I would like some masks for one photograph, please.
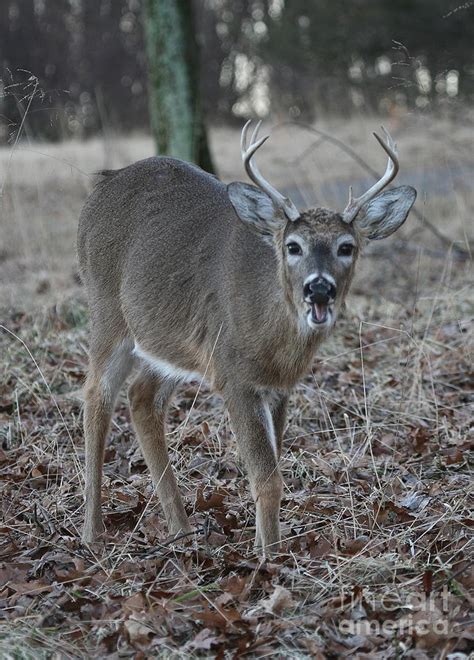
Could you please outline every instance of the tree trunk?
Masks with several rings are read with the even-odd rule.
[[[158,153],[171,156],[196,163],[208,171],[214,171],[203,120],[199,88],[199,51],[193,27],[192,4],[189,0],[145,0],[145,31],[149,76],[149,96],[151,128],[155,139]]]

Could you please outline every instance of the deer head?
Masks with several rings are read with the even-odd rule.
[[[263,178],[253,157],[269,136],[258,139],[259,121],[248,145],[247,136],[250,122],[247,122],[242,131],[241,154],[247,173],[256,186],[238,182],[228,184],[228,195],[239,218],[267,241],[274,249],[287,301],[298,316],[301,328],[308,332],[328,332],[334,324],[352,279],[357,259],[364,244],[369,240],[378,240],[388,237],[404,223],[416,197],[415,189],[407,185],[381,192],[395,177],[399,168],[397,149],[388,131],[382,127],[387,142],[374,133],[376,138],[389,157],[385,174],[368,190],[358,198],[354,198],[350,187],[348,204],[342,212],[318,208],[300,212],[289,198],[285,197]]]

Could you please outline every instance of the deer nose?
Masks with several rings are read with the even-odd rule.
[[[317,277],[304,284],[304,297],[307,302],[311,302],[313,304],[327,305],[331,301],[335,299],[336,295],[336,288],[334,284],[322,277]]]

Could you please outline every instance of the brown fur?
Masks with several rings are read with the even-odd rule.
[[[357,229],[344,223],[338,214],[322,209],[306,211],[296,222],[287,222],[277,208],[266,237],[236,216],[225,185],[197,167],[169,158],[151,158],[106,175],[93,191],[84,208],[79,223],[78,250],[82,276],[88,291],[91,316],[90,367],[86,390],[85,418],[86,458],[86,509],[83,539],[90,543],[101,533],[100,488],[104,445],[117,392],[138,359],[133,352],[134,342],[148,354],[179,369],[205,374],[212,387],[224,397],[247,470],[257,510],[257,541],[267,550],[280,542],[279,517],[282,482],[278,467],[289,393],[309,367],[316,349],[327,333],[304,327],[305,304],[302,295],[302,282],[324,257],[324,267],[337,282],[336,312],[342,305],[353,275],[358,248],[350,265],[342,266],[334,256],[334,244],[340,234],[351,234],[360,248]],[[133,422],[171,532],[189,531],[189,523],[168,458],[164,433],[166,406],[179,380],[143,365],[129,392]],[[295,268],[287,265],[285,239],[291,233],[299,235],[310,247],[310,255]],[[272,447],[267,405],[271,412],[277,451]]]

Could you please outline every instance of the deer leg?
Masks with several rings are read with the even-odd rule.
[[[85,452],[85,517],[82,538],[84,542],[89,543],[95,541],[102,532],[103,528],[101,509],[101,486],[105,443],[116,398],[120,388],[131,369],[133,364],[132,345],[129,340],[125,340],[99,356],[91,355],[89,371],[84,390],[85,397],[84,418]]]
[[[167,406],[177,384],[173,379],[164,379],[143,369],[132,384],[129,390],[129,396],[132,418],[143,454],[150,473],[168,524],[169,532],[174,535],[183,532],[189,532],[191,528],[189,522],[168,455],[164,425]]]
[[[260,394],[250,390],[233,392],[225,398],[241,455],[244,461],[249,478],[252,495],[256,505],[256,546],[261,546],[266,555],[279,548],[280,538],[280,526],[279,519],[283,482],[278,466],[275,430],[269,404]]]
[[[270,407],[272,416],[275,435],[277,455],[278,460],[281,457],[283,438],[286,427],[287,419],[287,412],[289,396],[287,394],[277,393],[270,401]]]

